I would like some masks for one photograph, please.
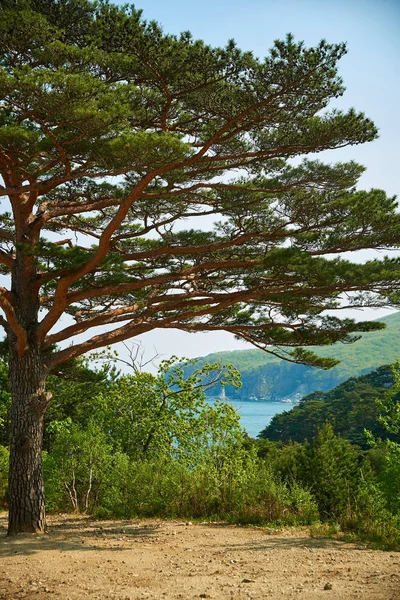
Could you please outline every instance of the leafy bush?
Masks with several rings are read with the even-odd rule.
[[[76,512],[92,513],[98,504],[103,489],[108,487],[108,477],[112,461],[112,449],[107,443],[105,434],[96,423],[91,422],[85,430],[76,425],[71,424],[63,428],[57,436],[51,452],[46,454],[43,461],[46,484],[46,492],[49,508],[72,509]]]
[[[225,414],[210,407],[204,413],[203,417],[215,417],[214,421],[208,420],[208,429],[198,428],[203,435],[191,445],[192,453],[179,451],[170,455],[161,455],[157,458],[143,456],[139,459],[112,449],[105,439],[105,434],[92,424],[85,430],[72,425],[61,428],[57,436],[52,452],[45,455],[46,493],[49,507],[54,510],[72,510],[92,513],[99,517],[115,517],[152,516],[194,518],[216,518],[237,522],[303,524],[315,521],[318,517],[317,506],[310,493],[297,484],[290,485],[282,483],[265,462],[257,457],[255,449],[246,448],[243,437],[238,439],[238,432],[231,438],[221,426],[219,418]]]
[[[188,380],[183,378],[183,366],[166,362],[158,376],[142,373],[121,377],[101,391],[97,385],[90,418],[75,422],[60,409],[61,420],[53,420],[48,427],[49,450],[44,459],[47,503],[50,510],[72,510],[91,513],[101,518],[129,518],[137,516],[222,519],[231,522],[262,524],[314,524],[321,521],[336,531],[341,530],[349,536],[372,540],[381,547],[396,549],[399,545],[398,489],[399,467],[398,443],[377,441],[368,453],[334,433],[332,426],[326,422],[311,442],[282,444],[263,439],[256,441],[246,437],[240,425],[239,417],[231,406],[217,401],[212,407],[206,402],[201,385],[205,378],[215,377],[216,366],[193,372]]]
[[[347,441],[335,435],[330,424],[326,423],[320,430],[316,439],[311,443],[306,443],[301,458],[303,462],[299,470],[301,484],[308,486],[316,500],[322,520],[332,520],[340,522],[356,502],[357,493],[360,477],[360,463],[361,453]]]
[[[5,507],[6,505],[7,488],[8,480],[9,455],[9,449],[1,445],[0,446],[0,506]]]

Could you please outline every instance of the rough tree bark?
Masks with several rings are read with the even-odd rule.
[[[38,351],[34,348],[26,351],[22,357],[11,350],[10,357],[10,371],[12,394],[12,424],[10,444],[10,462],[8,495],[9,499],[9,521],[8,536],[23,532],[45,533],[45,502],[42,463],[41,458],[44,420],[44,416],[49,400],[49,395],[45,391],[45,379],[47,374]]]
[[[9,364],[12,399],[11,418],[9,482],[8,487],[9,521],[8,535],[14,535],[18,533],[45,533],[45,507],[44,484],[42,464],[42,444],[45,412],[51,396],[45,390],[45,382],[50,370],[46,366],[46,356],[38,345],[36,335],[39,312],[39,296],[34,284],[37,273],[37,265],[32,251],[25,254],[20,246],[16,253],[11,274],[11,284],[9,317],[11,324],[7,331],[9,347]],[[33,249],[38,240],[38,233],[33,233],[28,224],[19,221],[24,215],[29,222],[29,215],[21,208],[15,219],[16,230],[19,243]]]

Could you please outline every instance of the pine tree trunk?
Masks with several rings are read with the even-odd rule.
[[[21,358],[10,347],[10,372],[12,396],[9,485],[8,489],[9,519],[8,535],[13,535],[24,532],[35,533],[45,533],[45,507],[44,486],[42,464],[42,446],[44,417],[48,402],[48,396],[44,390],[46,373],[38,351],[34,349],[27,350]]]

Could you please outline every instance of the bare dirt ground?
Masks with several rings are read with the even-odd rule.
[[[120,521],[96,521],[87,517],[66,515],[48,517],[48,532],[45,536],[23,535],[6,539],[6,515],[2,512],[0,519],[0,600],[36,599],[90,600],[177,599],[209,598],[218,600],[271,599],[335,600],[339,599],[376,600],[400,600],[400,553],[378,551],[332,539],[310,538],[307,530],[297,529],[276,530],[239,527],[208,523],[194,524],[177,521],[144,520]]]

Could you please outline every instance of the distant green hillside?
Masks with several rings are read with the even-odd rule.
[[[339,365],[328,371],[303,366],[280,360],[260,350],[241,350],[213,353],[199,359],[199,365],[216,362],[225,363],[232,363],[242,374],[242,388],[236,391],[230,388],[226,390],[227,396],[244,400],[253,397],[272,400],[277,400],[297,394],[303,396],[311,393],[316,390],[328,391],[351,377],[356,377],[369,372],[373,369],[383,365],[393,363],[400,355],[400,312],[378,319],[386,324],[386,328],[380,331],[365,333],[359,341],[351,345],[339,343],[332,346],[314,348],[315,352],[322,356],[333,357],[341,361]],[[218,395],[221,390],[210,390],[209,395]]]
[[[400,434],[389,434],[377,418],[379,414],[375,399],[382,396],[393,383],[393,376],[389,366],[383,366],[366,375],[356,378],[351,378],[328,392],[315,392],[307,396],[296,406],[292,410],[275,415],[268,426],[260,433],[260,437],[274,441],[291,442],[301,442],[315,438],[325,422],[329,421],[333,427],[335,433],[367,450],[368,446],[365,430],[372,432],[374,437],[384,439],[388,438],[400,443]]]

